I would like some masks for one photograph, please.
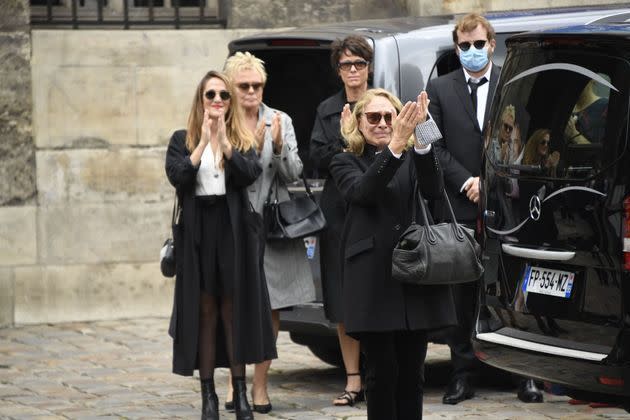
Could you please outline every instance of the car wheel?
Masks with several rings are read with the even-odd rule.
[[[343,361],[340,349],[338,346],[334,347],[315,344],[308,344],[307,346],[312,353],[317,357],[324,362],[332,365],[338,367],[343,367]]]

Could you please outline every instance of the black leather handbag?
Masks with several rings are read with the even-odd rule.
[[[173,236],[165,241],[160,253],[160,268],[164,277],[172,277],[176,275],[175,245],[176,230],[178,229],[179,217],[182,208],[178,206],[177,194],[175,194],[171,222],[172,234]]]
[[[443,189],[444,199],[450,212],[452,222],[429,225],[426,206],[416,184],[414,193],[412,223],[401,236],[393,251],[392,260],[392,277],[401,283],[413,285],[444,285],[459,284],[477,281],[483,273],[483,266],[481,262],[481,248],[475,239],[473,230],[458,224],[445,190]],[[423,226],[416,223],[416,203],[419,203],[424,224]]]
[[[301,176],[306,192],[306,196],[293,197],[289,200],[281,202],[278,201],[278,180],[276,175],[271,184],[263,209],[263,216],[265,224],[267,240],[295,239],[313,235],[323,230],[326,226],[326,221],[323,213],[316,201],[304,176]],[[275,198],[270,197],[275,188]]]

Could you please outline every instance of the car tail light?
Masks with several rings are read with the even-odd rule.
[[[624,386],[624,381],[622,378],[618,378],[601,376],[599,377],[598,378],[598,382],[603,385],[622,387]]]
[[[624,269],[630,271],[630,197],[626,197],[624,201],[624,210],[623,233],[623,242],[624,264]]]

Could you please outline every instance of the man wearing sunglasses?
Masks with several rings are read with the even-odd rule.
[[[463,68],[429,81],[426,89],[430,100],[429,111],[443,135],[443,139],[435,143],[435,152],[441,162],[447,192],[458,222],[474,228],[478,212],[479,188],[479,177],[481,166],[484,122],[487,118],[491,99],[501,70],[490,61],[496,45],[494,29],[484,17],[474,13],[462,17],[456,24],[452,34],[456,52]],[[443,404],[456,404],[474,396],[472,376],[480,366],[474,355],[471,339],[475,310],[478,282],[473,279],[463,279],[470,282],[454,286],[459,325],[443,332],[451,351],[453,374],[443,398]],[[438,219],[447,218],[443,203],[436,203],[436,215]]]
[[[452,33],[455,49],[462,67],[428,82],[426,89],[430,100],[429,111],[443,135],[443,139],[435,143],[435,152],[439,159],[443,170],[446,189],[457,220],[474,229],[479,210],[479,182],[483,145],[491,101],[500,73],[500,68],[492,63],[491,58],[496,46],[495,31],[486,18],[471,12],[456,23]],[[459,325],[444,332],[451,351],[453,374],[443,398],[443,404],[455,404],[475,396],[471,378],[480,366],[474,355],[471,339],[477,300],[478,279],[462,279],[470,282],[453,286],[458,312]],[[519,386],[519,398],[526,402],[542,402],[542,395],[532,380],[525,380]],[[438,202],[436,206],[436,216],[439,220],[447,214]]]

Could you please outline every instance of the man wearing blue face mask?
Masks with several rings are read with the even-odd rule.
[[[479,176],[481,167],[484,132],[487,125],[490,104],[500,73],[500,68],[492,63],[491,58],[496,46],[495,33],[490,23],[482,16],[472,13],[461,18],[456,24],[453,31],[453,40],[462,68],[429,81],[426,88],[430,101],[429,110],[444,138],[433,144],[443,170],[446,189],[456,217],[459,222],[475,229],[478,212],[479,190]],[[453,286],[459,325],[443,332],[451,351],[453,374],[443,399],[443,404],[455,404],[475,396],[471,378],[480,365],[474,355],[471,342],[479,279],[464,279],[472,282]],[[542,400],[542,396],[531,380],[523,383],[528,386],[524,400]],[[444,220],[449,218],[441,203],[436,203],[436,218]]]

